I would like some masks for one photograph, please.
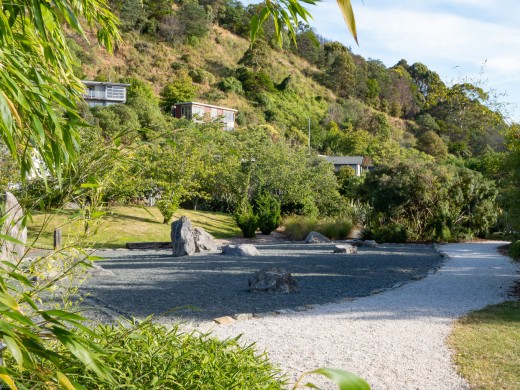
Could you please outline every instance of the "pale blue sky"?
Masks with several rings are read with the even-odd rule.
[[[353,52],[364,57],[382,60],[386,66],[392,66],[404,57],[409,63],[422,62],[432,70],[436,71],[447,84],[458,82],[463,77],[486,82],[486,87],[508,95],[499,99],[511,103],[507,109],[514,120],[520,122],[520,0],[352,0],[357,23],[359,48],[355,43],[348,31],[335,0],[324,0],[316,6],[307,7],[314,17],[312,24],[320,35],[331,40],[337,40],[352,48]]]

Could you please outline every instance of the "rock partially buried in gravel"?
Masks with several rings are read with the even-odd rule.
[[[298,291],[298,286],[296,281],[289,272],[284,269],[271,267],[263,269],[253,274],[249,279],[250,292],[257,292],[280,293],[285,294]]]
[[[333,252],[336,253],[355,254],[359,253],[358,252],[358,248],[349,244],[344,244],[342,245],[335,245]]]
[[[328,238],[318,232],[312,231],[307,236],[305,240],[305,243],[329,243],[330,241]]]
[[[238,245],[226,245],[221,248],[223,255],[233,256],[246,257],[259,256],[260,254],[254,245],[250,244],[242,244]]]
[[[236,320],[229,316],[222,316],[224,317],[219,317],[214,319],[213,321],[220,325],[224,325],[234,323]]]
[[[373,240],[354,240],[349,242],[351,246],[352,245],[358,247],[362,246],[365,247],[378,247],[379,245]]]

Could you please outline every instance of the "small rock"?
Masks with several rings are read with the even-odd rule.
[[[221,248],[223,254],[230,256],[250,257],[255,256],[261,255],[254,245],[250,244],[241,244],[239,245],[226,245]]]
[[[277,314],[274,312],[267,312],[263,313],[254,313],[253,316],[255,318],[263,318],[272,316]]]
[[[220,325],[224,325],[234,323],[236,320],[229,316],[222,316],[224,317],[219,317],[214,319],[213,321]]]
[[[311,231],[307,236],[305,240],[305,243],[329,243],[330,241],[328,238],[319,233],[315,231]]]
[[[290,309],[278,309],[280,310],[275,310],[275,313],[278,314],[289,314],[294,313],[294,311]]]
[[[366,247],[370,247],[374,248],[379,246],[376,241],[372,240],[365,240],[363,241],[362,242],[362,246]]]
[[[240,314],[236,314],[232,317],[237,321],[241,321],[248,320],[254,317],[252,313],[238,313]]]
[[[90,264],[92,267],[93,268],[89,268],[89,272],[91,275],[98,276],[114,276],[114,274],[112,271],[105,269],[101,266],[95,262],[93,262]]]
[[[342,245],[335,245],[333,252],[334,253],[357,254],[359,252],[358,251],[357,247],[349,244],[344,244]]]
[[[416,275],[412,277],[412,280],[416,280],[417,281],[422,279],[425,277],[422,275]]]
[[[295,308],[295,311],[300,312],[306,311],[310,309],[304,306],[299,306]]]
[[[297,283],[290,273],[283,269],[272,267],[263,269],[255,273],[250,277],[248,282],[251,292],[285,293],[290,293],[298,291]]]

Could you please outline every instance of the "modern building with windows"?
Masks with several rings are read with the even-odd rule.
[[[208,121],[217,121],[222,122],[224,130],[233,130],[235,126],[235,117],[238,110],[224,107],[217,106],[196,102],[181,102],[173,104],[172,113],[176,118],[181,118],[192,119],[197,122]]]
[[[120,104],[126,102],[126,89],[131,84],[104,82],[82,80],[83,84],[86,86],[86,90],[83,96],[88,105],[92,107],[95,106],[107,106],[113,104]]]

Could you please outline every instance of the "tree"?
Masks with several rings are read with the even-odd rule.
[[[169,111],[175,103],[182,102],[189,102],[196,96],[197,88],[186,70],[182,69],[176,76],[174,80],[161,91],[161,108],[166,111]]]

